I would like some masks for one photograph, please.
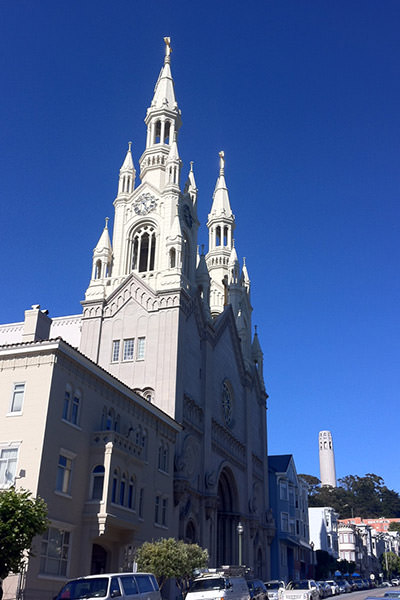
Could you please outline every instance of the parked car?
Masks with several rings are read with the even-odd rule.
[[[208,572],[196,577],[193,581],[186,596],[185,600],[213,600],[217,598],[220,600],[250,600],[250,592],[248,586],[244,577],[238,576],[229,576],[223,571],[212,573]]]
[[[398,578],[395,578],[391,580],[392,585],[395,586],[399,586],[400,584],[400,582]]]
[[[322,592],[322,596],[320,597],[325,598],[330,597],[332,594],[332,590],[330,585],[325,581],[324,581],[320,580],[322,581],[317,581],[318,586],[319,585]]]
[[[250,595],[251,600],[268,600],[268,596],[267,589],[265,585],[261,580],[257,579],[248,579],[247,584],[249,589]]]
[[[74,600],[84,598],[88,600],[96,598],[101,598],[107,600],[117,597],[121,600],[161,600],[161,596],[156,578],[153,574],[139,573],[113,573],[107,574],[95,575],[74,579],[67,582],[55,598],[55,600]]]
[[[397,598],[400,600],[400,591],[394,590],[393,591],[389,591],[384,593],[384,598]]]
[[[320,600],[320,596],[317,584],[316,584],[315,580],[302,580],[290,581],[287,585],[285,591],[282,592],[283,600]]]
[[[334,580],[327,580],[326,583],[327,584],[330,586],[332,595],[336,595],[340,594],[340,591],[338,583]]]
[[[351,586],[347,580],[343,579],[342,580],[338,580],[337,583],[339,587],[340,593],[350,593],[352,590]]]
[[[270,581],[264,582],[265,585],[267,590],[268,598],[270,600],[278,600],[280,596],[280,592],[285,589],[285,585],[284,581],[280,580],[272,580]]]

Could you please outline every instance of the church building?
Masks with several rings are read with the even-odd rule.
[[[130,143],[120,170],[111,237],[107,220],[93,253],[92,270],[82,305],[82,314],[51,319],[37,305],[25,313],[25,322],[0,325],[0,487],[15,483],[27,487],[19,477],[31,477],[22,458],[32,430],[22,422],[31,402],[37,424],[35,445],[42,444],[36,467],[29,456],[35,474],[28,487],[48,501],[50,520],[69,559],[54,575],[63,578],[104,570],[130,568],[129,555],[145,539],[174,536],[208,549],[211,567],[238,563],[241,549],[244,563],[265,580],[270,576],[270,548],[275,529],[269,508],[266,408],[267,397],[263,377],[263,354],[251,321],[250,279],[244,259],[240,264],[234,242],[235,221],[226,181],[224,152],[219,152],[219,170],[212,199],[199,198],[193,166],[183,167],[179,152],[179,135],[182,119],[172,79],[170,39],[165,37],[165,57],[145,119],[146,133],[143,155],[133,157]],[[198,202],[209,202],[207,253],[198,250]],[[36,577],[49,578],[49,535],[37,544]],[[46,365],[48,381],[38,379],[37,372]],[[89,561],[79,559],[80,546],[90,555]],[[60,462],[45,460],[49,449]],[[75,504],[73,487],[81,481]],[[70,471],[79,462],[79,476]],[[71,560],[73,546],[79,557]],[[243,535],[238,535],[238,525],[243,525]],[[133,160],[138,160],[138,176]]]

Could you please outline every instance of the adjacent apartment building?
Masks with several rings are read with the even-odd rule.
[[[286,582],[290,580],[310,577],[312,573],[313,553],[310,544],[310,538],[308,514],[308,484],[297,475],[293,455],[269,455],[269,481],[271,508],[276,520],[276,534],[271,547],[271,571],[272,579],[278,579]]]

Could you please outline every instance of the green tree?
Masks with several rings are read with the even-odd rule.
[[[391,531],[399,531],[400,533],[400,522],[393,522],[389,524],[389,526],[388,530]]]
[[[0,492],[0,579],[4,579],[10,573],[18,573],[23,566],[26,555],[32,554],[31,547],[32,541],[35,536],[44,532],[48,526],[47,513],[47,506],[42,498],[33,498],[29,491],[11,488]]]
[[[339,514],[340,518],[349,518],[354,516],[363,517],[385,517],[389,518],[400,517],[400,495],[396,492],[387,488],[384,484],[384,480],[379,475],[368,473],[363,477],[352,475],[348,475],[338,480],[338,487],[324,486],[319,485],[317,478],[307,475],[300,475],[309,485],[309,506],[332,506]]]
[[[343,575],[349,572],[349,563],[346,559],[342,559],[337,561],[337,567],[341,574]]]
[[[383,572],[385,573],[385,577],[389,579],[395,574],[400,574],[400,557],[396,554],[392,552],[386,552],[381,555],[380,559],[382,567]]]
[[[316,580],[322,580],[329,579],[333,574],[337,567],[337,562],[327,551],[321,550],[317,550],[315,554],[316,554]]]
[[[206,567],[208,563],[208,552],[196,544],[187,544],[182,541],[171,538],[166,539],[164,538],[154,542],[146,542],[136,550],[136,560],[139,570],[154,573],[158,580],[161,590],[167,579],[171,578],[175,578],[177,584],[181,591],[185,590],[196,569],[200,569]]]

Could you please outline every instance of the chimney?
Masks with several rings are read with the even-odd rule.
[[[25,310],[25,318],[22,338],[24,343],[25,342],[39,341],[49,339],[50,331],[52,320],[48,316],[48,310],[40,310],[40,305],[32,305],[32,310]]]

